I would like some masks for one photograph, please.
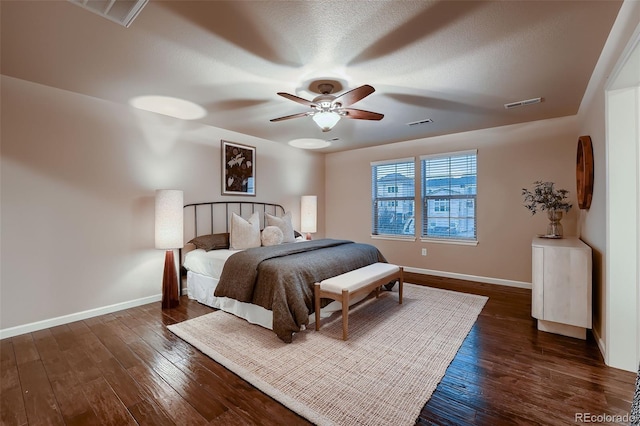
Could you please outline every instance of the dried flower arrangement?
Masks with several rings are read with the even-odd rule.
[[[525,188],[522,189],[522,194],[524,198],[524,206],[534,214],[540,210],[561,210],[568,212],[573,205],[566,201],[569,191],[564,189],[555,189],[553,182],[536,181],[534,184],[533,192]]]

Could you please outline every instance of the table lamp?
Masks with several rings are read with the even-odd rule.
[[[306,239],[311,241],[311,233],[317,232],[317,196],[311,195],[306,195],[301,197],[301,232],[306,234]]]

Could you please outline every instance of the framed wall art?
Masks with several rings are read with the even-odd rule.
[[[242,195],[255,196],[256,172],[256,148],[249,146],[222,140],[221,156],[222,160],[222,195]]]

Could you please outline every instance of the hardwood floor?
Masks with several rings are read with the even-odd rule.
[[[167,331],[166,325],[203,315],[214,310],[183,297],[179,308],[163,311],[159,302],[0,341],[1,369],[0,419],[3,425],[95,425],[126,425],[130,424],[167,425],[205,424],[222,425],[304,425],[309,423]],[[517,424],[574,425],[591,416],[628,415],[634,391],[635,374],[606,367],[591,335],[584,341],[537,331],[530,313],[530,290],[407,274],[410,282],[489,296],[489,300],[435,392],[423,409],[417,425],[510,425]],[[615,424],[616,418],[610,417],[604,423]]]

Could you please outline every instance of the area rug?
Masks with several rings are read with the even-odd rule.
[[[218,311],[167,327],[171,331],[256,387],[315,424],[322,425],[413,425],[421,410],[439,383],[486,302],[486,297],[405,284],[402,305],[398,304],[397,288],[391,292],[382,292],[378,299],[370,298],[351,308],[349,316],[349,340],[343,341],[340,313],[323,320],[321,330],[316,332],[312,324],[307,330],[294,334],[293,343],[285,344],[271,331],[249,323],[230,314]]]

